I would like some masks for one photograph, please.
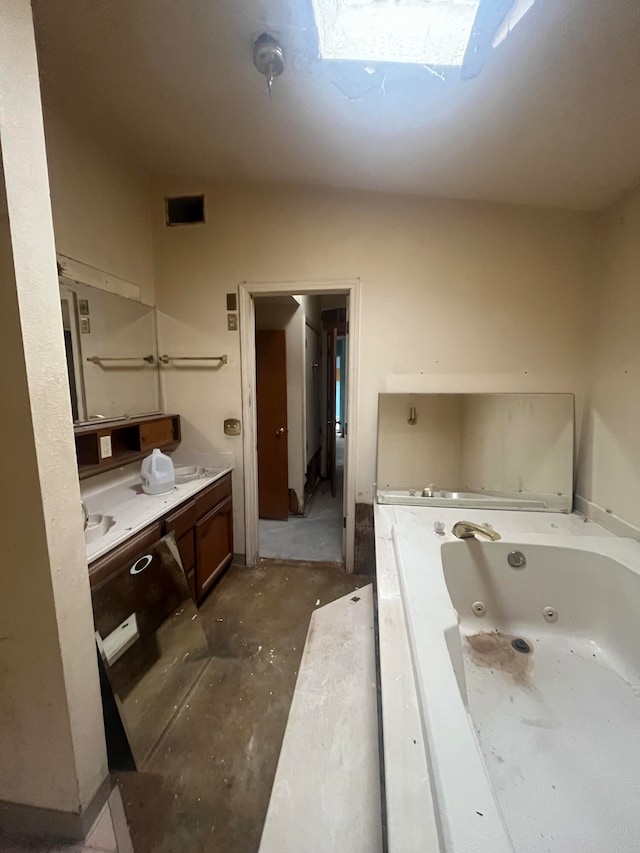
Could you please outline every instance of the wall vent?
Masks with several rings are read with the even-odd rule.
[[[165,197],[166,219],[167,226],[183,225],[190,224],[204,223],[205,219],[204,212],[204,195],[196,196]]]

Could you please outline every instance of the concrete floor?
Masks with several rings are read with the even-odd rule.
[[[323,479],[312,498],[307,516],[292,516],[286,521],[259,519],[259,553],[261,557],[277,559],[310,561],[319,560],[332,563],[343,563],[342,547],[343,535],[342,508],[341,493],[332,498],[329,481]]]
[[[333,565],[264,564],[254,570],[232,565],[199,611],[214,656],[187,702],[142,772],[117,774],[136,853],[253,853],[257,851],[310,617],[320,600],[320,606],[370,582],[371,578],[345,574]]]
[[[336,496],[332,498],[329,480],[322,480],[310,500],[304,516],[290,516],[285,522],[265,519],[259,519],[259,553],[261,557],[289,560],[320,561],[339,563],[343,563],[343,483],[344,461],[344,438],[336,437]]]

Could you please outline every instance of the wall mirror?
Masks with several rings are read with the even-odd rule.
[[[573,496],[574,420],[574,396],[569,394],[383,394],[379,396],[377,482],[378,503],[571,512]]]
[[[60,277],[60,293],[68,371],[74,422],[79,423],[159,412],[160,404],[155,309],[147,305],[65,277]]]

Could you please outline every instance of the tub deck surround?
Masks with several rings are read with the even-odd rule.
[[[89,564],[134,535],[156,520],[232,471],[232,467],[209,468],[203,477],[176,486],[166,494],[151,496],[142,492],[140,477],[140,463],[133,464],[81,482],[82,497],[90,514],[112,515],[116,522],[102,537],[87,546],[87,556]]]
[[[374,505],[376,547],[379,667],[382,690],[382,743],[384,762],[384,792],[386,811],[386,832],[389,853],[439,853],[440,847],[423,736],[422,726],[400,585],[395,559],[392,529],[395,522],[394,507]]]
[[[640,826],[634,815],[640,780],[636,769],[640,743],[633,733],[637,702],[640,655],[633,630],[637,605],[625,603],[634,587],[640,588],[640,545],[617,538],[579,516],[476,510],[465,511],[377,506],[378,581],[391,589],[394,571],[402,586],[425,742],[441,845],[443,851],[557,851],[636,850]],[[391,794],[403,769],[396,767],[386,737],[415,722],[415,707],[401,708],[389,698],[398,687],[385,674],[381,613],[381,658],[388,823],[421,819],[415,798],[404,802]],[[526,672],[502,672],[500,660],[481,660],[466,638],[496,630],[526,637],[533,645],[530,681]],[[503,543],[461,542],[450,535],[452,524],[462,519],[491,524],[502,534]],[[509,597],[507,586],[517,572],[505,563],[508,551],[517,548],[529,555],[535,574],[521,575],[513,590],[531,586],[521,599]],[[488,585],[486,558],[499,561],[503,584]],[[466,598],[481,596],[487,606],[487,616],[477,620]],[[560,612],[558,623],[546,623],[541,614],[545,605],[556,606]],[[599,606],[613,583],[621,591],[618,602]],[[445,522],[447,534],[439,537],[432,531],[434,520]],[[389,851],[402,851],[389,834]],[[451,595],[461,613],[460,629]],[[422,805],[425,810],[432,806],[428,796]],[[389,553],[389,530],[394,548]],[[536,587],[540,575],[544,589]]]

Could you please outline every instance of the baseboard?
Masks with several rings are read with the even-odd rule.
[[[574,501],[574,507],[577,512],[603,527],[609,532],[620,537],[631,538],[640,542],[640,529],[626,521],[610,511],[576,494]]]
[[[61,843],[84,841],[109,797],[111,787],[110,778],[106,777],[87,807],[79,814],[4,801],[0,801],[0,837],[21,842],[46,841],[47,849]]]

